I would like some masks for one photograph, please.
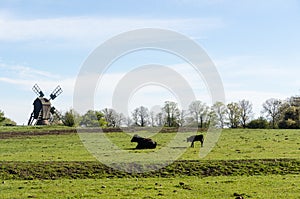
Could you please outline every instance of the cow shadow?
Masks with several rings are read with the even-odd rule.
[[[140,150],[135,148],[135,147],[129,147],[127,148],[123,148],[123,150],[127,150],[130,151],[135,150]]]
[[[176,147],[169,147],[172,149],[185,149],[189,147],[186,146],[180,146]]]

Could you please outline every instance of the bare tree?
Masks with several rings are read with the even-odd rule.
[[[230,128],[237,128],[239,126],[240,122],[240,111],[241,113],[240,109],[239,104],[235,102],[234,102],[227,104],[227,114]]]
[[[135,109],[134,110],[132,114],[134,120],[136,125],[143,127],[147,125],[149,116],[149,112],[148,108],[144,107],[145,106],[141,106]]]
[[[104,115],[108,127],[114,127],[118,126],[118,123],[120,123],[120,119],[118,114],[114,109],[108,108],[104,108],[102,111],[102,112]]]
[[[135,126],[139,126],[139,112],[138,108],[137,108],[133,110],[132,115],[132,119],[134,123]]]
[[[210,107],[207,114],[204,124],[204,126],[205,128],[214,127],[220,128],[220,124],[219,119],[218,119],[214,109],[212,108],[214,107]]]
[[[166,101],[164,107],[161,109],[164,111],[166,118],[166,125],[169,127],[174,127],[178,126],[178,122],[180,114],[180,111],[178,107],[177,103],[170,101]]]
[[[189,111],[192,116],[193,116],[194,120],[195,121],[196,121],[198,129],[199,128],[203,128],[203,124],[206,119],[206,118],[208,114],[209,108],[206,104],[201,102],[202,101],[197,100],[195,101],[193,101],[189,106]]]
[[[160,112],[156,114],[155,118],[157,126],[163,126],[164,122],[164,119],[163,114],[164,113]]]
[[[265,113],[269,120],[270,118],[272,126],[273,129],[276,128],[278,122],[280,118],[282,110],[281,105],[282,107],[282,101],[278,99],[272,98],[271,98],[267,100],[263,103],[263,109],[262,113]]]
[[[115,127],[119,127],[122,126],[122,125],[125,121],[126,119],[124,115],[125,114],[120,113],[116,113],[115,120]]]
[[[124,117],[124,121],[127,127],[131,127],[133,122],[131,118],[129,116],[125,118]]]
[[[240,116],[241,124],[243,128],[246,128],[247,123],[251,118],[253,114],[252,107],[252,103],[251,105],[250,101],[244,99],[240,101],[239,100]]]
[[[150,111],[149,118],[150,116],[149,120],[150,118],[150,123],[151,127],[154,127],[155,125],[155,112],[154,111]]]
[[[227,108],[225,104],[221,102],[216,102],[212,107],[213,110],[215,114],[216,119],[218,124],[217,126],[221,128],[224,128],[225,124],[225,120]]]
[[[184,126],[184,125],[186,122],[186,116],[188,115],[188,111],[184,110],[183,109],[180,113],[179,120],[178,119],[179,126],[182,126],[180,127]]]
[[[149,117],[149,112],[148,108],[147,108],[143,106],[141,106],[140,109],[139,114],[140,112],[140,122],[142,127],[146,126],[149,120],[148,121]]]

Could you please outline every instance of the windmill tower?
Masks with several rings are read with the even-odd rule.
[[[45,98],[43,93],[37,84],[35,84],[32,89],[38,96],[34,101],[33,104],[34,108],[33,111],[30,116],[28,123],[28,125],[33,125],[31,124],[38,125],[46,125],[50,124],[51,116],[56,115],[61,119],[60,114],[56,111],[55,107],[51,106],[51,102],[50,101],[55,99],[56,97],[62,93],[62,90],[60,86],[57,86],[51,94],[49,99]],[[36,121],[35,122],[35,123],[32,122]]]

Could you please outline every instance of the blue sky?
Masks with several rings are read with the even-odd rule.
[[[282,99],[299,94],[300,82],[298,77],[300,73],[300,1],[288,0],[259,1],[255,0],[234,1],[228,0],[138,0],[111,1],[49,0],[42,1],[36,0],[0,0],[0,87],[1,91],[0,110],[4,111],[6,116],[14,120],[19,124],[26,124],[32,108],[31,104],[35,97],[31,89],[34,84],[38,83],[44,92],[49,94],[59,83],[65,92],[52,103],[60,110],[65,111],[72,107],[74,83],[83,62],[96,47],[108,39],[120,33],[139,28],[164,28],[179,32],[191,38],[203,47],[215,64],[223,81],[227,102],[236,101],[243,99],[249,99],[253,104],[256,115],[260,115],[261,105],[266,99],[273,97]],[[95,107],[99,109],[110,106],[110,93],[120,78],[130,67],[154,62],[164,64],[172,65],[176,68],[182,64],[181,60],[162,53],[145,51],[131,55],[115,63],[107,73],[107,82],[100,86],[99,92],[95,94],[96,102]],[[135,98],[129,106],[133,107],[142,101],[147,107],[173,97],[169,93],[158,87],[152,87],[136,93]],[[200,100],[208,100],[202,85],[198,86]],[[193,79],[190,72],[182,72],[187,79]],[[158,95],[163,97],[156,101]]]

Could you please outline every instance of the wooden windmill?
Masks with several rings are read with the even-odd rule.
[[[62,93],[62,90],[60,86],[57,86],[51,94],[49,99],[44,97],[44,93],[41,90],[37,84],[35,84],[32,89],[38,96],[34,101],[33,104],[34,108],[33,111],[30,116],[28,123],[28,125],[47,125],[51,123],[51,120],[55,114],[56,115],[60,118],[60,115],[56,110],[54,106],[51,106],[51,102],[49,101],[53,100]]]

